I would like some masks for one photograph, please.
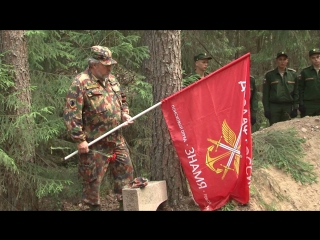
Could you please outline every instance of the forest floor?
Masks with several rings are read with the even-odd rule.
[[[233,200],[221,210],[242,211],[267,211],[271,210],[276,211],[299,210],[320,210],[320,182],[316,182],[311,184],[302,184],[295,181],[288,173],[271,166],[267,168],[252,169],[251,189],[250,194],[251,194],[249,204],[242,205]],[[320,117],[306,117],[304,118],[296,118],[289,121],[277,123],[272,126],[256,132],[252,135],[260,134],[266,131],[274,130],[281,131],[291,127],[297,130],[299,136],[307,141],[303,144],[304,155],[303,160],[313,165],[318,179],[320,175]],[[119,206],[113,194],[110,193],[101,198],[102,203],[101,207],[103,211],[119,211]],[[175,211],[200,211],[191,194],[190,197],[185,197],[179,204]],[[62,211],[89,211],[88,207],[78,202],[64,202],[61,207]],[[172,208],[166,206],[161,209],[163,211],[173,211]]]

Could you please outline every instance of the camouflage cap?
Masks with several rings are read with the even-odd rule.
[[[112,54],[110,50],[106,47],[100,46],[93,46],[91,47],[93,54],[93,56],[92,57],[98,60],[104,65],[110,65],[117,64],[117,60],[116,62],[113,58],[112,60]]]
[[[320,50],[318,49],[313,49],[309,51],[309,56],[312,56],[314,54],[320,54]]]
[[[283,51],[279,52],[278,51],[276,58],[281,57],[279,56],[284,56],[288,57],[287,53]]]
[[[194,61],[196,61],[204,59],[208,59],[209,60],[213,58],[208,56],[207,57],[206,53],[201,53],[195,56],[194,57]]]

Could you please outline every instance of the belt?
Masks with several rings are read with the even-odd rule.
[[[102,139],[96,143],[102,145],[107,145],[109,147],[115,147],[116,145],[116,143],[114,142],[109,142],[105,140],[107,139]]]
[[[275,102],[269,101],[269,103],[276,104],[283,104],[292,105],[295,103],[291,102]]]
[[[114,142],[105,142],[107,146],[111,147],[115,147],[116,145],[116,143]]]

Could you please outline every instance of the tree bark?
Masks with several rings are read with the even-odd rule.
[[[28,55],[27,40],[25,34],[25,30],[2,30],[0,33],[0,52],[5,53],[3,60],[4,63],[13,67],[12,78],[14,82],[14,86],[9,89],[6,94],[9,95],[15,95],[17,100],[14,107],[8,105],[6,109],[6,113],[10,118],[10,123],[15,125],[11,140],[7,141],[4,147],[7,154],[13,159],[20,170],[24,170],[27,169],[27,164],[33,163],[35,158],[34,127],[34,119],[30,116],[31,108],[31,101],[30,80],[28,60]],[[35,188],[30,180],[26,179],[24,174],[19,174],[8,171],[6,174],[6,193],[1,193],[2,197],[6,198],[6,203],[5,210],[37,210],[37,200],[35,192]]]
[[[158,103],[165,98],[171,95],[181,89],[182,85],[181,54],[181,47],[180,30],[152,30],[147,32],[145,40],[150,52],[150,57],[145,71],[146,77],[153,85],[153,94],[154,104]],[[164,118],[160,107],[153,111],[153,117],[152,128],[153,132],[152,137],[151,176],[151,180],[166,180],[168,197],[168,204],[173,207],[178,206],[183,195],[188,196],[189,193],[185,176],[183,172],[181,164],[178,158],[174,147]]]

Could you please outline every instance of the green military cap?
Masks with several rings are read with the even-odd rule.
[[[276,58],[281,57],[279,56],[284,56],[288,57],[287,53],[283,51],[279,52],[278,51]]]
[[[106,47],[100,46],[92,46],[91,48],[93,55],[92,57],[98,60],[104,65],[110,65],[117,64],[117,60],[116,62],[113,58],[112,60],[112,54],[110,50]]]
[[[209,60],[213,58],[208,56],[207,57],[206,53],[201,53],[195,56],[194,57],[194,61],[196,61],[204,59],[208,59]]]
[[[320,54],[320,50],[318,49],[313,49],[309,51],[309,56],[313,55],[314,54]]]

